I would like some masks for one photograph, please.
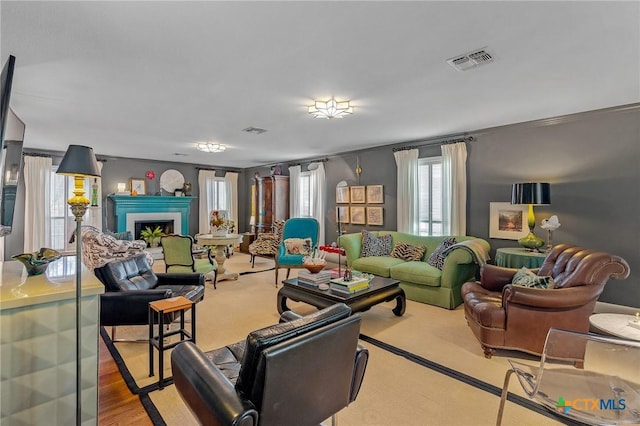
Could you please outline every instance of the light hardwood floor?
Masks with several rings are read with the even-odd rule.
[[[138,426],[153,425],[140,401],[139,397],[130,392],[120,373],[116,364],[103,341],[102,338],[99,338],[99,356],[98,419],[98,424],[102,426],[111,425],[134,425]]]

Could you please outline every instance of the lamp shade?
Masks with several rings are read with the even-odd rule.
[[[70,144],[56,172],[57,174],[73,176],[88,176],[99,177],[101,176],[93,150],[91,147]]]
[[[516,183],[512,185],[511,204],[528,204],[543,205],[550,204],[550,183]]]

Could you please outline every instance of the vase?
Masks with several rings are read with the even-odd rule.
[[[228,227],[226,226],[211,226],[210,230],[210,234],[214,236],[225,236],[228,232]]]
[[[20,262],[25,266],[28,276],[40,275],[44,273],[51,262],[59,259],[61,255],[58,251],[48,248],[41,248],[39,252],[21,254],[12,256],[12,258]]]

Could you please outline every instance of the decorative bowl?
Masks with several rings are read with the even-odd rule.
[[[304,266],[309,272],[313,273],[317,273],[321,271],[325,268],[326,264],[304,264]]]
[[[39,252],[27,253],[12,256],[12,258],[22,263],[25,267],[29,276],[41,275],[45,272],[49,264],[54,261],[59,259],[61,255],[58,251],[48,248],[41,248]]]

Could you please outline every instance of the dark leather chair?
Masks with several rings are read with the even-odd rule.
[[[115,326],[124,325],[148,325],[148,304],[153,301],[178,296],[183,296],[195,302],[202,300],[204,296],[204,275],[196,273],[154,273],[146,258],[144,252],[125,259],[113,261],[99,268],[94,269],[95,276],[105,285],[105,293],[101,294],[100,321],[101,326],[112,326],[112,340],[115,340]],[[171,313],[165,319],[165,323],[169,323],[175,319]]]
[[[335,414],[356,399],[363,379],[368,359],[368,350],[358,345],[360,315],[350,316],[352,310],[343,304],[336,304],[305,317],[300,317],[288,311],[283,318],[285,322],[250,333],[246,340],[204,354],[191,342],[180,343],[172,352],[171,360],[174,383],[181,396],[202,424],[213,425],[317,425]]]
[[[597,300],[610,278],[626,279],[630,271],[628,263],[618,256],[574,246],[561,244],[553,247],[537,272],[537,276],[551,276],[555,284],[553,289],[524,287],[510,284],[518,269],[505,268],[487,264],[481,267],[481,281],[464,283],[461,289],[467,323],[483,348],[486,357],[490,358],[496,349],[511,349],[538,355],[542,354],[546,337],[550,328],[555,328],[585,333],[589,331],[589,317],[593,312]]]

